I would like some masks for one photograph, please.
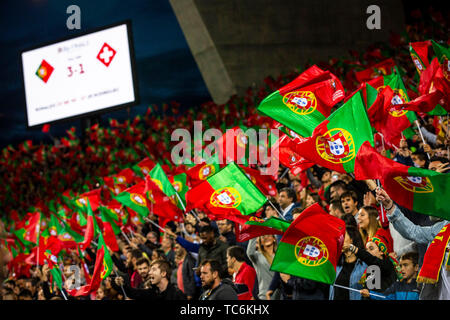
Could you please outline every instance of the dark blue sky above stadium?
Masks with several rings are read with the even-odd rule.
[[[211,99],[168,0],[149,0],[145,1],[131,0],[90,0],[79,1],[71,0],[16,0],[0,2],[0,47],[1,53],[0,66],[2,73],[0,80],[0,147],[30,139],[35,143],[42,141],[48,142],[49,138],[39,130],[27,131],[26,126],[20,54],[22,50],[48,42],[54,41],[99,27],[130,19],[132,26],[141,104],[131,109],[131,116],[143,112],[151,104],[159,104],[174,100],[179,102],[184,106],[194,106]],[[81,8],[81,30],[68,30],[66,22],[70,14],[66,13],[67,7],[74,4]],[[53,125],[51,125],[51,135],[58,136],[73,125],[80,129],[80,119]],[[128,117],[127,111],[123,110],[102,115],[102,122],[111,117],[122,119]]]

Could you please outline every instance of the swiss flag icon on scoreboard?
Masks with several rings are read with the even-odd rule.
[[[116,53],[116,52],[109,44],[105,43],[104,43],[97,56],[97,59],[101,62],[107,67],[109,66],[113,59]]]

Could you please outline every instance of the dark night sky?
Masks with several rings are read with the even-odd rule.
[[[27,130],[26,127],[23,86],[22,82],[20,52],[25,49],[99,27],[131,19],[141,102],[139,106],[132,108],[131,116],[144,112],[149,104],[159,104],[174,100],[179,102],[184,106],[198,105],[203,102],[211,99],[168,0],[149,0],[145,1],[131,0],[124,1],[114,0],[77,1],[73,0],[17,0],[13,1],[0,1],[0,50],[1,54],[0,65],[2,72],[0,79],[0,129],[0,148],[10,144],[14,144],[31,138],[35,144],[42,140],[48,142],[49,138],[39,130]],[[81,10],[81,30],[68,30],[66,26],[67,19],[70,15],[66,13],[67,7],[73,4],[78,5]],[[64,131],[72,126],[80,127],[80,119],[51,125],[51,133],[56,137],[62,135]],[[127,112],[123,110],[102,115],[102,123],[111,116],[122,120],[127,116]]]

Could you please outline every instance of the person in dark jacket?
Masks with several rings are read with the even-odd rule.
[[[226,251],[227,253],[228,244],[221,241],[215,235],[214,229],[211,225],[207,225],[200,228],[199,235],[203,242],[200,244],[198,252],[198,261],[200,266],[204,260],[209,259],[217,260],[221,265],[227,265]]]
[[[188,300],[198,298],[199,289],[196,284],[195,273],[194,269],[196,266],[197,262],[193,255],[185,250],[178,242],[175,246],[175,250],[176,258],[180,261],[177,267],[177,286],[182,292],[186,294]]]
[[[202,284],[204,291],[201,296],[199,300],[238,300],[237,292],[232,283],[231,280],[222,278],[224,271],[221,264],[217,260],[207,259],[202,262],[200,266],[200,276]]]
[[[392,251],[393,246],[392,243],[392,239],[388,230],[380,228],[375,235],[366,242],[366,249],[359,248],[351,244],[348,246],[344,245],[343,250],[344,251],[348,250],[357,256],[356,257],[365,263],[369,266],[378,266],[380,269],[380,274],[370,278],[372,283],[368,285],[369,278],[367,275],[367,269],[360,280],[363,284],[363,289],[372,289],[369,287],[373,284],[379,284],[381,288],[374,288],[374,292],[382,292],[389,288],[401,275],[397,269],[397,262],[389,255]],[[379,279],[376,278],[378,275]]]
[[[329,286],[323,283],[303,278],[288,275],[284,274],[280,274],[282,281],[285,281],[287,288],[292,288],[292,300],[328,300],[329,292]]]
[[[419,296],[420,292],[418,285],[416,281],[417,275],[419,269],[418,258],[418,254],[415,252],[406,252],[400,259],[400,264],[402,276],[402,280],[394,282],[394,284],[381,294],[384,298],[379,298],[376,296],[372,296],[372,299],[389,300],[419,300]],[[371,292],[366,289],[361,290],[361,295],[368,298]]]
[[[150,268],[150,275],[151,287],[144,289],[134,289],[127,283],[125,283],[122,277],[116,277],[114,284],[115,290],[119,290],[122,286],[128,299],[129,298],[137,300],[186,300],[186,295],[182,292],[173,284],[169,282],[170,273],[170,265],[168,261],[162,260],[156,260],[151,263]]]

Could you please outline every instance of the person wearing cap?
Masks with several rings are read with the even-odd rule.
[[[365,249],[359,248],[351,244],[345,249],[356,255],[356,257],[365,263],[369,266],[364,273],[359,282],[363,285],[364,289],[369,289],[375,292],[383,292],[393,284],[397,279],[401,279],[401,274],[398,266],[398,262],[389,254],[393,252],[393,242],[389,230],[380,228],[373,237],[370,238],[366,243]],[[368,270],[371,266],[375,266],[379,267],[380,272],[379,274],[375,273],[374,278],[368,275]],[[371,284],[376,285],[378,282],[379,288],[374,288]],[[379,279],[375,278],[379,275]]]

